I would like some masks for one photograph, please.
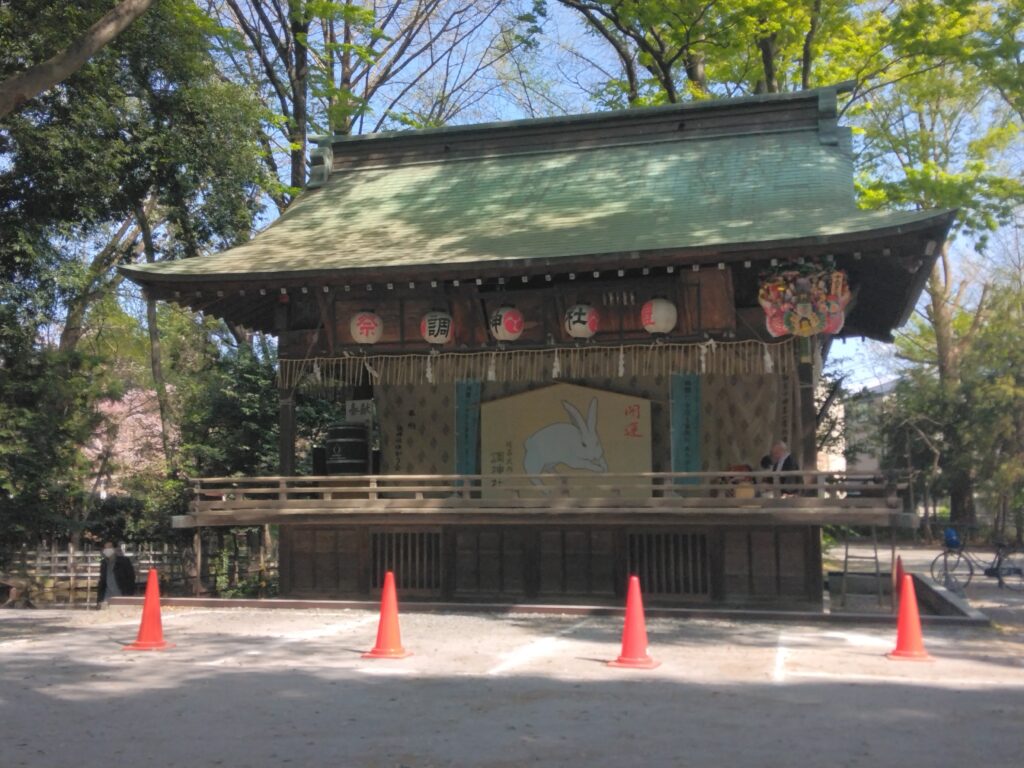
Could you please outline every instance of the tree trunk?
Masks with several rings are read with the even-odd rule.
[[[811,72],[813,61],[813,46],[820,20],[821,8],[821,0],[814,0],[812,7],[808,30],[805,36],[802,53],[801,68],[801,86],[804,91],[810,88]]]
[[[9,78],[0,84],[0,120],[29,100],[61,82],[76,72],[94,55],[113,40],[153,5],[156,0],[123,0],[91,27],[68,48],[49,59]]]
[[[962,344],[967,341],[958,342],[954,325],[955,313],[961,307],[959,298],[954,293],[948,241],[943,246],[939,260],[928,279],[927,290],[929,295],[928,316],[935,335],[937,373],[944,397],[950,404],[957,400],[956,393],[960,383]],[[949,447],[941,458],[941,465],[949,487],[951,524],[958,526],[974,525],[975,519],[973,478],[966,461],[967,443],[963,420],[955,414],[945,419],[946,442]]]
[[[84,323],[89,307],[104,291],[111,290],[121,282],[122,276],[115,276],[107,284],[101,284],[104,279],[125,253],[134,247],[139,234],[138,228],[131,226],[134,217],[129,216],[121,225],[110,240],[93,258],[88,269],[86,283],[78,293],[70,297],[66,302],[67,312],[59,343],[59,351],[73,351],[81,339],[85,330]]]
[[[684,65],[688,81],[702,93],[707,93],[707,78],[705,66],[705,56],[701,53],[690,52],[685,58]]]
[[[162,446],[169,475],[173,477],[177,475],[177,465],[170,435],[170,407],[166,384],[162,367],[162,360],[157,317],[156,300],[147,294],[147,321],[151,352],[150,359],[160,414]],[[147,263],[154,263],[157,259],[148,217],[142,206],[138,205],[136,209],[136,216],[142,235]]]
[[[777,54],[775,34],[774,35],[758,40],[758,46],[760,51],[763,71],[764,73],[763,88],[763,92],[772,93],[777,93],[779,89],[775,60]]]
[[[291,186],[296,189],[300,189],[305,185],[306,173],[307,127],[308,120],[307,109],[308,62],[309,54],[305,41],[310,25],[302,20],[302,16],[295,7],[297,0],[291,0],[288,5],[292,15],[291,32],[294,43],[294,62],[290,77],[290,83],[293,101],[293,109],[289,130],[289,137],[292,148],[290,153],[291,171]]]

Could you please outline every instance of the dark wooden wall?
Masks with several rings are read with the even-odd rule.
[[[408,528],[281,525],[280,532],[281,593],[291,597],[362,598],[378,595],[385,569],[394,570],[403,597],[503,601],[617,600],[623,596],[628,573],[639,574],[646,601],[655,604],[683,604],[813,608],[821,605],[823,588],[819,528],[810,526],[751,527],[689,526],[634,527],[612,526],[448,526]]]

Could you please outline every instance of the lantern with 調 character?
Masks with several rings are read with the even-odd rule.
[[[433,345],[442,345],[448,343],[453,335],[453,318],[448,312],[440,310],[431,310],[422,317],[420,324],[420,332],[423,339]]]

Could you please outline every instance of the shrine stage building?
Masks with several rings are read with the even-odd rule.
[[[826,525],[894,526],[906,522],[899,479],[816,472],[816,387],[832,338],[851,336],[885,340],[909,317],[945,239],[952,211],[863,211],[854,200],[851,131],[838,123],[839,86],[802,92],[552,118],[317,140],[307,187],[280,218],[251,241],[216,255],[121,268],[149,294],[278,338],[280,468],[274,477],[194,478],[191,512],[174,520],[176,527],[278,525],[281,593],[293,597],[366,597],[379,591],[385,570],[394,570],[402,598],[552,602],[619,598],[630,574],[638,574],[648,603],[810,608],[822,606],[821,528]],[[296,433],[296,401],[322,399],[338,408],[340,423],[327,434]],[[759,462],[782,439],[803,471],[782,476]]]

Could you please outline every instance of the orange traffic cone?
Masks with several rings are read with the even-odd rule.
[[[897,644],[895,649],[887,655],[889,659],[926,661],[932,660],[924,647],[917,601],[913,583],[913,577],[909,574],[904,574],[900,594],[900,603],[897,632]]]
[[[894,595],[897,605],[901,594],[903,579],[905,572],[903,568],[901,557],[897,555],[894,576],[894,582],[893,589]]]
[[[608,662],[608,666],[651,669],[660,665],[647,654],[648,642],[639,579],[633,574],[629,579],[627,598],[625,623],[622,638],[622,648],[620,656],[616,660]]]
[[[122,650],[161,650],[174,646],[164,641],[163,636],[161,619],[158,574],[156,568],[151,568],[148,573],[141,624],[136,641],[132,644],[125,646]]]
[[[388,571],[385,575],[381,604],[381,612],[375,648],[361,656],[364,658],[380,658],[399,659],[412,655],[404,649],[401,644],[395,583],[393,572]]]

